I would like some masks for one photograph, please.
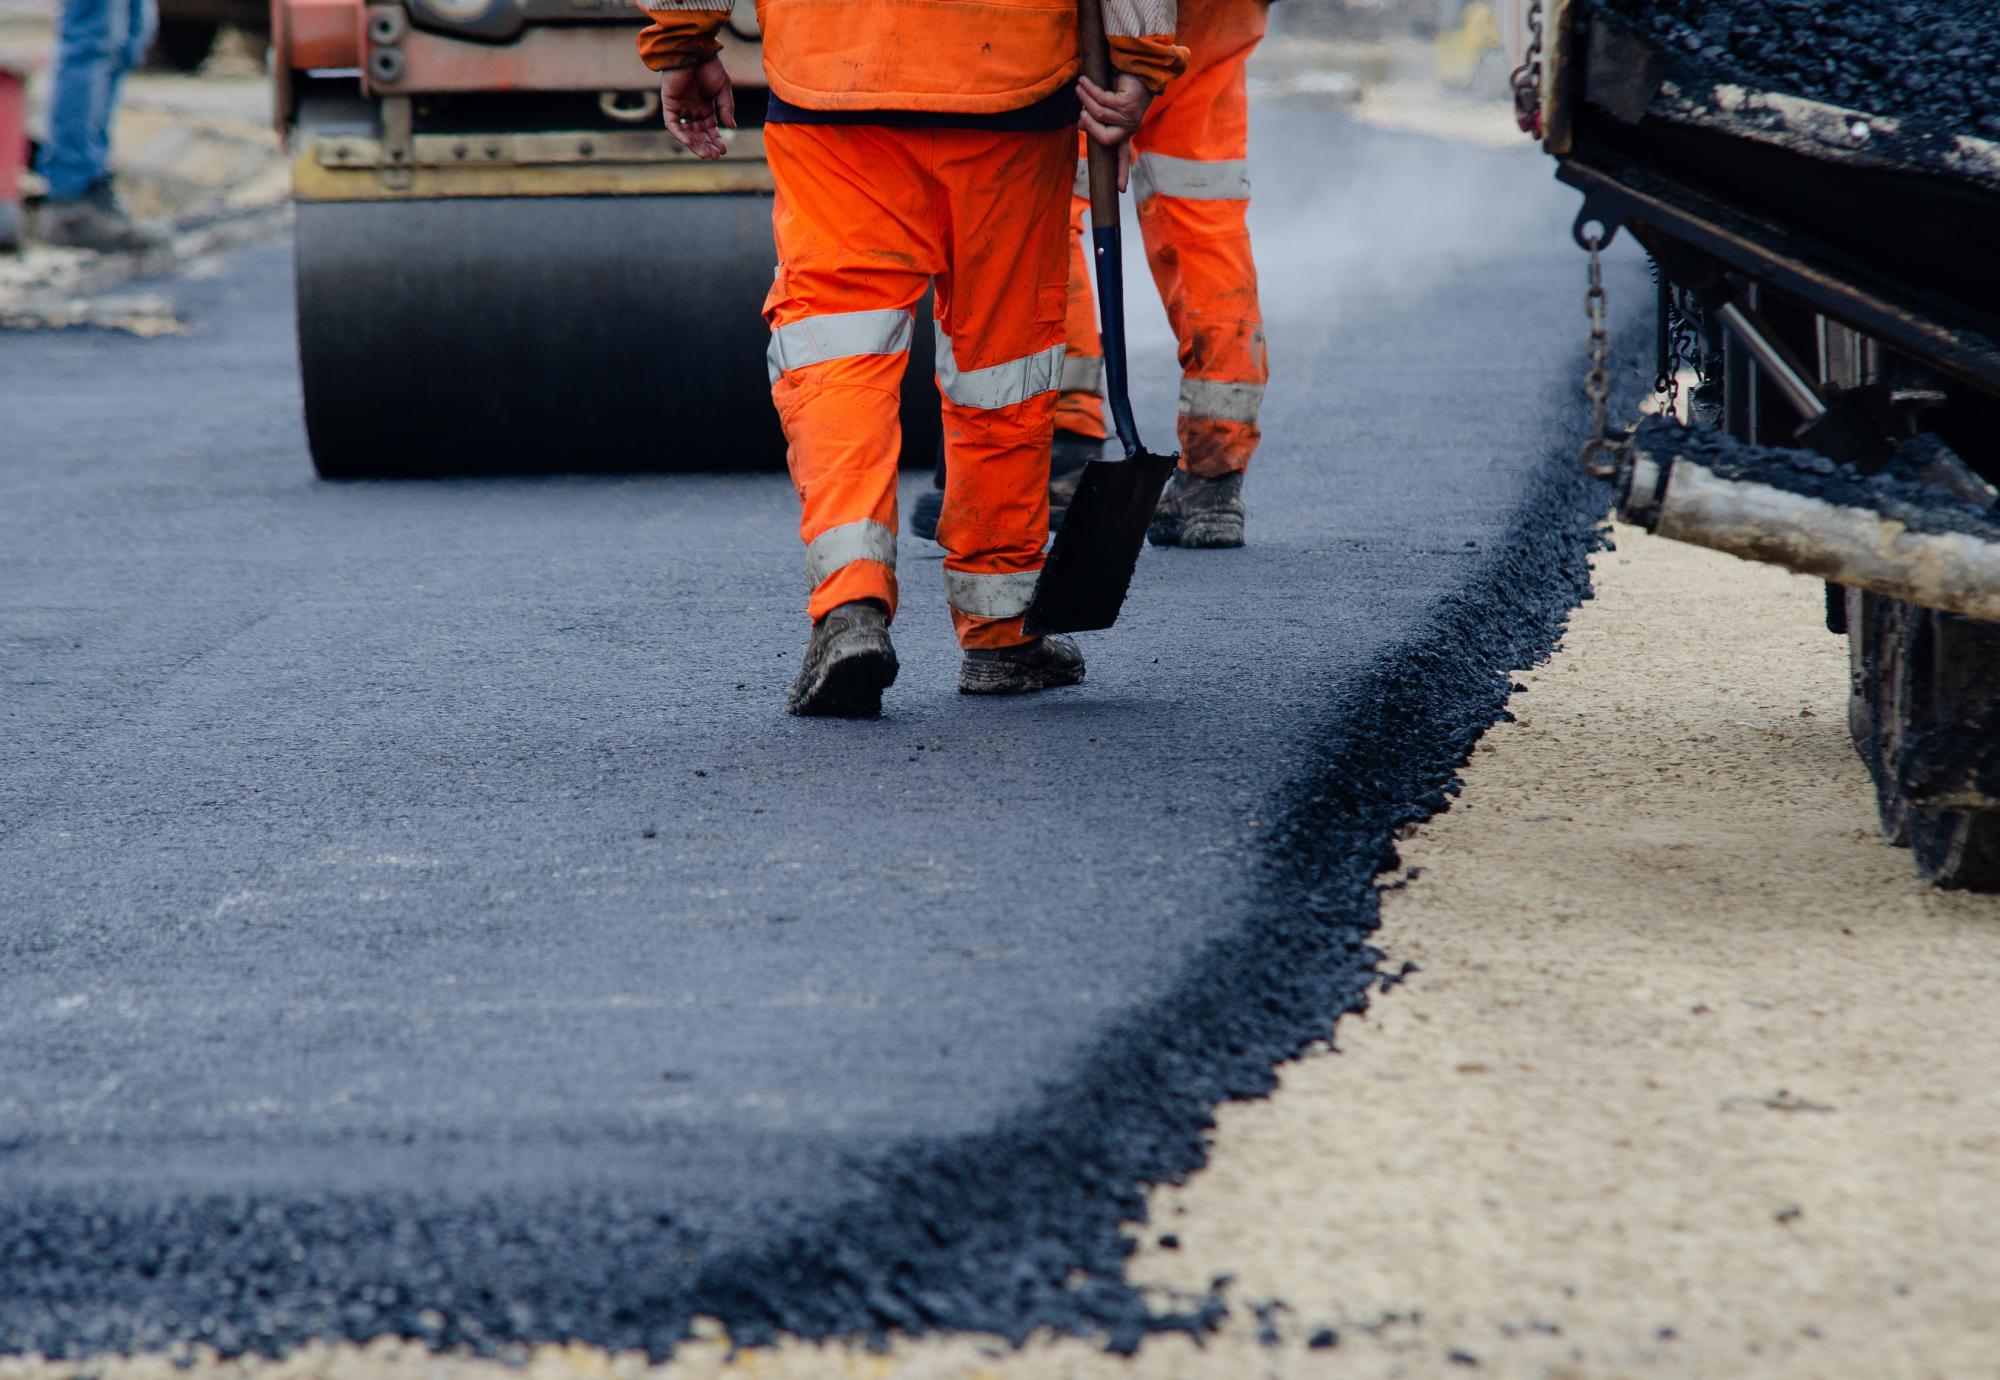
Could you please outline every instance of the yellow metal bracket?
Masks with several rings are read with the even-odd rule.
[[[417,134],[402,140],[327,133],[303,142],[292,163],[294,200],[310,202],[517,196],[673,195],[770,192],[773,188],[760,130],[726,132],[728,151],[722,159],[705,163],[683,149],[664,131],[625,130],[496,134]]]

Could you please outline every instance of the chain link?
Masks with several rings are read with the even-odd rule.
[[[1685,291],[1677,290],[1674,300],[1674,318],[1673,343],[1677,360],[1691,364],[1697,387],[1708,383],[1707,363],[1702,350],[1700,319],[1695,308],[1691,308],[1689,295]]]
[[[1538,139],[1542,137],[1541,91],[1542,79],[1543,17],[1543,0],[1530,0],[1527,11],[1530,39],[1521,63],[1510,75],[1516,122],[1520,129]]]
[[[1619,445],[1608,436],[1608,405],[1611,393],[1611,384],[1607,366],[1610,354],[1610,338],[1607,326],[1607,297],[1604,289],[1600,252],[1604,242],[1601,231],[1586,231],[1585,244],[1589,252],[1588,287],[1584,301],[1590,325],[1587,348],[1590,366],[1584,378],[1584,392],[1591,404],[1592,435],[1585,441],[1579,460],[1586,473],[1607,478],[1616,473]]]
[[[1655,391],[1662,397],[1662,414],[1669,419],[1677,420],[1679,416],[1679,385],[1678,376],[1682,363],[1679,342],[1675,335],[1672,291],[1670,287],[1665,300],[1667,352],[1655,382]]]
[[[1660,372],[1655,381],[1655,390],[1663,396],[1663,414],[1671,419],[1680,420],[1679,404],[1681,392],[1679,374],[1684,367],[1692,367],[1696,390],[1708,384],[1706,362],[1702,353],[1700,330],[1695,314],[1689,307],[1685,294],[1668,282],[1663,291],[1665,354]]]

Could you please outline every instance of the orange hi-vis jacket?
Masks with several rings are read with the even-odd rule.
[[[766,77],[774,94],[794,106],[820,111],[885,110],[991,114],[1016,110],[1052,95],[1079,73],[1076,0],[761,0],[757,0]],[[1174,47],[1174,0],[1102,0],[1114,65],[1159,92],[1185,62],[1185,51]],[[653,0],[640,6],[653,21],[639,33],[639,51],[646,66],[658,70],[693,65],[718,50],[716,36],[732,7],[716,0]]]

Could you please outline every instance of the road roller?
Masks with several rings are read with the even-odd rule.
[[[1572,233],[1590,260],[1587,392],[1595,418],[1582,458],[1585,470],[1610,481],[1620,516],[1659,535],[1771,563],[1826,581],[1828,630],[1849,640],[1849,735],[1873,778],[1884,836],[1911,849],[1920,875],[1944,886],[2000,891],[2000,259],[2000,106],[1980,57],[2000,49],[2000,12],[1985,4],[1855,0],[1833,12],[1739,0],[1509,0],[1518,117],[1584,198]],[[1610,417],[1600,253],[1623,231],[1647,250],[1656,270],[1655,407],[1634,427]]]
[[[637,58],[636,35],[646,16],[625,0],[272,0],[274,117],[290,159],[295,207],[297,332],[305,419],[314,467],[325,480],[579,470],[765,468],[783,465],[783,444],[768,395],[762,302],[774,275],[770,173],[763,154],[764,83],[754,3],[738,0],[722,42],[742,127],[725,133],[727,156],[707,163],[682,150],[662,125],[655,77]],[[929,465],[940,425],[927,331],[918,331],[906,382],[904,455]]]

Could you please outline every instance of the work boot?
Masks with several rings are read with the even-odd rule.
[[[1101,457],[1105,440],[1058,428],[1052,445],[1050,485],[1049,490],[1050,512],[1049,524],[1052,532],[1059,527],[1076,492],[1086,466]]]
[[[1213,478],[1198,477],[1182,470],[1176,470],[1155,511],[1147,535],[1153,545],[1195,548],[1234,548],[1243,546],[1245,514],[1241,493],[1243,474],[1239,472]]]
[[[37,209],[33,229],[35,238],[48,245],[86,249],[102,253],[137,253],[165,246],[171,237],[164,224],[133,218],[121,204],[111,183],[106,179],[80,197],[44,200]]]
[[[1080,648],[1071,638],[1048,634],[1026,645],[993,649],[966,649],[957,688],[964,694],[1020,694],[1080,683],[1085,675],[1085,662]]]
[[[887,611],[877,602],[864,600],[839,605],[813,626],[801,669],[788,694],[788,712],[804,716],[871,717],[880,713],[882,692],[895,681],[899,665],[889,638]]]

